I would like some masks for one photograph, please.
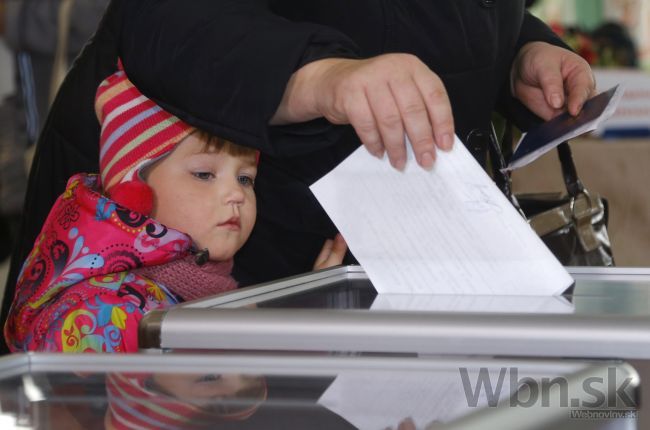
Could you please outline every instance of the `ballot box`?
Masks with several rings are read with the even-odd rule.
[[[329,354],[166,354],[27,354],[6,356],[0,359],[0,429],[157,429],[327,429],[395,429],[407,417],[412,419],[417,429],[518,429],[592,429],[605,430],[642,428],[637,421],[639,377],[633,367],[622,361],[491,359],[466,357],[442,358],[380,355],[340,356]]]
[[[650,268],[570,268],[576,284],[563,295],[542,297],[518,296],[405,295],[377,294],[361,267],[348,265],[241,289],[147,314],[140,325],[139,343],[142,349],[329,351],[505,356],[650,359]]]

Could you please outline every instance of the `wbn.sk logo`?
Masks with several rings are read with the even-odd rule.
[[[500,400],[507,374],[509,373],[509,393],[512,394],[509,401],[511,407],[520,407],[527,408],[535,406],[549,407],[552,403],[560,407],[599,409],[603,408],[636,409],[637,404],[629,392],[634,388],[629,386],[634,378],[628,377],[617,385],[617,369],[613,367],[608,368],[608,374],[606,378],[596,376],[583,378],[577,393],[574,386],[571,392],[576,396],[569,398],[570,387],[568,379],[564,377],[544,378],[535,379],[528,377],[519,378],[518,369],[514,367],[510,368],[500,368],[499,374],[486,368],[480,368],[474,386],[470,377],[470,373],[467,368],[459,368],[460,375],[468,406],[477,408],[481,399],[486,398],[488,407],[496,407]]]

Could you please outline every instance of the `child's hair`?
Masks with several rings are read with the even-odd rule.
[[[197,130],[196,132],[201,141],[206,142],[203,151],[209,153],[217,153],[222,151],[234,157],[245,157],[250,156],[257,157],[258,151],[254,149],[237,144],[230,141],[201,130]]]

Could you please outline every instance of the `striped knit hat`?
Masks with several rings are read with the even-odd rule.
[[[138,175],[140,169],[170,152],[174,146],[194,130],[191,126],[163,109],[145,96],[129,81],[120,62],[118,66],[119,70],[100,83],[95,97],[95,111],[101,125],[100,144],[100,172],[104,193],[118,203],[145,215],[150,214],[153,204],[153,195],[150,187],[145,184]]]

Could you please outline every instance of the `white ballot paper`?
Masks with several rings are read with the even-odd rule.
[[[402,173],[391,167],[387,158],[378,161],[362,146],[332,171],[311,186],[312,191],[344,237],[351,251],[363,267],[378,293],[514,295],[547,295],[560,294],[573,283],[573,279],[497,187],[457,137],[453,148],[450,152],[439,151],[433,170],[427,171],[416,165],[409,141],[407,166]]]

